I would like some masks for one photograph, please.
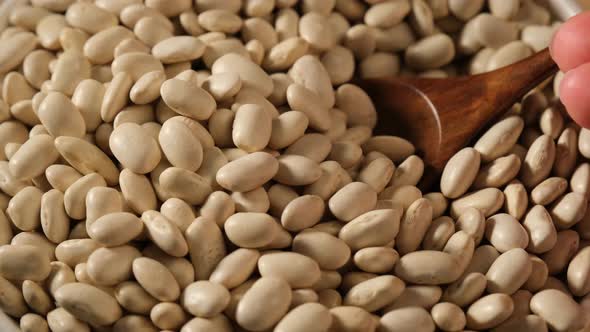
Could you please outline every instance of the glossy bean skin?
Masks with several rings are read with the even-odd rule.
[[[284,314],[287,310],[291,297],[290,289],[288,283],[282,279],[269,277],[269,278],[263,277],[253,284],[251,288],[246,292],[237,307],[236,318],[241,325],[250,327],[250,329],[261,329],[277,322]],[[249,304],[254,304],[263,299],[269,300],[272,298],[275,305],[267,308],[248,305]]]
[[[108,324],[112,323],[121,317],[121,309],[112,296],[97,288],[86,284],[78,283],[71,283],[63,286],[56,292],[55,296],[58,303],[69,311],[73,311],[75,316],[90,323],[99,324]],[[76,295],[84,295],[76,299]],[[108,309],[102,312],[101,309]],[[98,307],[97,304],[103,304]]]

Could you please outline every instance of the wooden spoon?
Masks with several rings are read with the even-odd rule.
[[[375,134],[391,134],[406,138],[414,144],[426,164],[436,171],[441,172],[447,161],[459,150],[468,144],[477,133],[491,121],[504,114],[515,102],[519,102],[525,94],[558,71],[558,66],[552,61],[548,48],[526,59],[512,65],[490,72],[478,75],[440,79],[422,78],[383,78],[366,80],[361,83],[366,92],[370,95],[378,111],[379,119],[375,130]]]

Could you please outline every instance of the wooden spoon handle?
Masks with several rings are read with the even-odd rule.
[[[545,49],[515,64],[473,77],[474,80],[483,82],[487,85],[488,93],[486,96],[486,102],[490,105],[494,105],[494,108],[486,108],[486,111],[481,114],[487,122],[502,115],[505,111],[511,107],[514,102],[520,100],[524,95],[544,81],[558,72],[558,67],[552,59],[548,49]]]
[[[552,8],[555,14],[561,19],[565,21],[571,17],[576,15],[583,11],[579,3],[575,0],[548,0],[548,1]]]

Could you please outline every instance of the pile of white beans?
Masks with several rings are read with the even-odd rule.
[[[422,193],[417,187],[425,168],[411,143],[396,136],[372,136],[378,115],[368,95],[349,80],[391,75],[448,76],[489,71],[512,63],[546,47],[557,26],[548,9],[534,0],[52,0],[34,0],[10,10],[8,27],[0,33],[0,274],[0,309],[18,321],[23,332],[148,331],[215,332],[242,331],[312,332],[487,331],[588,331],[590,323],[590,163],[590,132],[571,123],[548,82],[529,94],[469,148],[463,149],[449,161],[441,177],[440,192]]]

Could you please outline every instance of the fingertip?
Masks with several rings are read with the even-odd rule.
[[[550,51],[552,56],[562,71],[568,71],[590,61],[590,38],[588,38],[588,31],[590,31],[590,12],[586,12],[578,15],[565,22],[556,32],[550,44]]]
[[[590,63],[588,63],[571,70],[566,73],[560,85],[560,98],[573,120],[581,126],[586,128],[590,128],[590,93],[588,93],[588,82],[590,82]]]

